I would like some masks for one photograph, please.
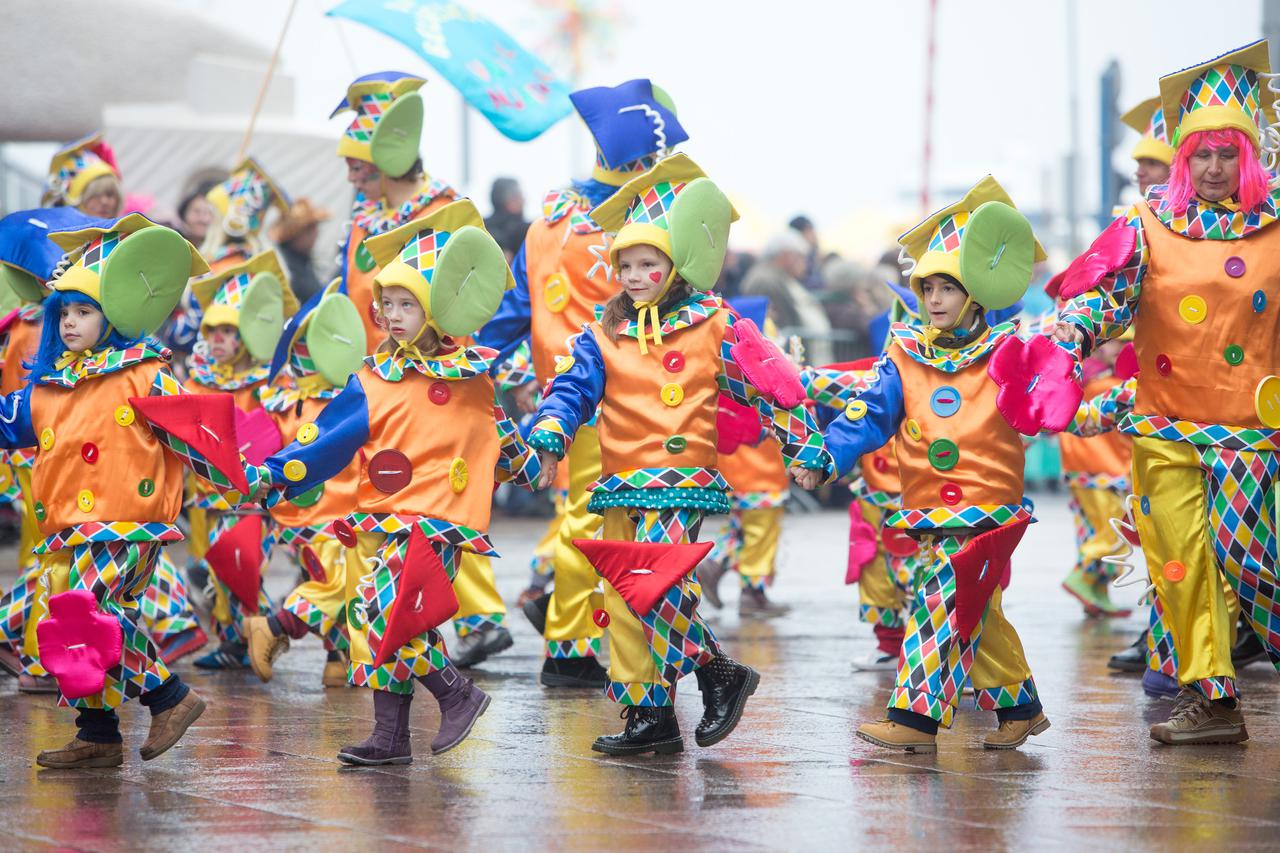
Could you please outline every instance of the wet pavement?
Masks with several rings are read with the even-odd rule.
[[[995,716],[967,708],[941,737],[937,756],[902,756],[878,750],[854,737],[858,722],[880,717],[893,674],[852,672],[849,661],[872,648],[870,629],[856,622],[856,591],[843,585],[847,517],[841,512],[789,516],[775,598],[797,606],[788,616],[768,621],[740,621],[728,580],[726,609],[714,622],[732,654],[762,671],[762,683],[740,727],[726,742],[705,751],[692,744],[701,701],[691,678],[677,701],[687,752],[667,757],[605,758],[588,750],[594,736],[619,729],[618,710],[596,694],[539,688],[540,642],[518,611],[508,618],[517,645],[474,672],[494,702],[465,745],[434,758],[426,747],[438,723],[434,702],[421,690],[413,711],[414,765],[384,769],[341,769],[333,757],[340,745],[364,739],[372,719],[369,691],[321,689],[319,641],[307,638],[277,663],[275,681],[263,686],[250,672],[204,675],[185,662],[178,669],[211,705],[177,748],[148,764],[136,756],[148,724],[145,710],[131,702],[124,710],[126,764],[117,770],[40,771],[32,761],[38,749],[66,742],[73,718],[48,698],[18,695],[14,680],[0,681],[0,849],[183,850],[426,848],[598,850],[995,849],[1240,849],[1280,847],[1280,724],[1276,712],[1279,681],[1268,665],[1252,665],[1241,676],[1251,741],[1242,746],[1170,748],[1149,741],[1147,727],[1166,716],[1171,703],[1144,698],[1136,677],[1111,674],[1104,662],[1141,630],[1140,615],[1110,623],[1083,620],[1079,606],[1057,587],[1072,559],[1072,531],[1062,497],[1038,496],[1039,516],[1018,553],[1005,611],[1022,636],[1053,728],[1018,751],[993,753],[980,748]],[[510,601],[524,584],[526,561],[542,522],[500,520],[495,526],[499,586]],[[273,569],[271,589],[283,592],[294,576],[282,564]],[[1131,601],[1137,587],[1117,594]]]

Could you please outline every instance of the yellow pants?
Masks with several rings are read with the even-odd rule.
[[[914,566],[914,559],[894,557],[886,551],[882,544],[878,544],[874,559],[862,568],[858,584],[860,621],[874,625],[882,625],[887,628],[901,628],[904,624],[911,578],[901,576]],[[890,511],[867,500],[857,500],[862,518],[876,531],[881,531],[884,517]]]
[[[581,427],[564,463],[569,466],[569,488],[563,504],[563,519],[558,531],[554,557],[554,586],[547,614],[544,637],[547,658],[573,658],[597,655],[603,630],[593,620],[594,611],[601,606],[603,599],[597,591],[599,577],[584,555],[571,543],[575,539],[594,539],[604,523],[601,517],[586,510],[591,495],[586,489],[600,476],[601,468],[598,432],[594,427]]]
[[[321,538],[301,546],[311,548],[322,566],[325,574],[324,581],[308,580],[295,587],[285,600],[283,608],[302,621],[321,638],[327,649],[344,649],[347,645],[344,629],[347,600],[347,564],[357,560],[355,549],[348,550],[335,538]]]
[[[490,558],[469,552],[462,552],[459,569],[454,580],[454,588],[459,604],[459,609],[452,620],[459,639],[485,625],[499,625],[505,616],[506,607],[498,591]]]
[[[731,514],[727,557],[731,569],[736,570],[745,586],[763,589],[772,581],[776,568],[776,561],[785,510],[780,506],[733,510]]]
[[[1083,572],[1093,582],[1104,581],[1114,577],[1116,572],[1112,564],[1103,562],[1103,557],[1115,556],[1124,551],[1124,544],[1110,524],[1111,518],[1124,518],[1125,509],[1122,495],[1113,488],[1086,486],[1074,484],[1069,486],[1076,523],[1077,555],[1076,570]]]

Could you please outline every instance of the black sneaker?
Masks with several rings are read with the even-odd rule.
[[[461,638],[450,647],[450,660],[459,668],[469,668],[474,667],[491,657],[511,647],[513,642],[510,632],[502,626],[489,624],[473,631]]]
[[[1231,659],[1234,667],[1238,670],[1256,662],[1268,660],[1268,654],[1266,649],[1247,620],[1242,617],[1237,629],[1237,641],[1231,652]]]
[[[1111,656],[1107,664],[1108,668],[1123,672],[1141,673],[1147,669],[1148,652],[1147,647],[1147,632],[1143,630],[1137,641],[1123,651]]]
[[[598,689],[602,690],[608,686],[609,678],[606,671],[593,656],[557,659],[545,658],[539,679],[544,686],[551,687]]]
[[[722,655],[698,669],[695,674],[703,697],[704,714],[695,731],[695,741],[699,747],[711,746],[726,738],[736,727],[741,718],[748,697],[754,693],[759,683],[759,674],[753,669]]]
[[[547,592],[526,601],[521,607],[524,614],[540,636],[545,634],[546,620],[552,593]]]
[[[683,742],[673,706],[652,707],[624,706],[620,715],[626,722],[624,731],[617,735],[600,736],[592,745],[592,750],[610,755],[637,755],[649,752],[657,754],[675,754],[683,751]]]

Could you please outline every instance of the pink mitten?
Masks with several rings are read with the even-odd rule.
[[[1139,363],[1133,342],[1128,342],[1118,355],[1113,368],[1114,375],[1121,380],[1127,380],[1137,375],[1139,371]]]
[[[1116,219],[1095,239],[1087,251],[1072,261],[1065,271],[1057,294],[1058,298],[1071,299],[1097,286],[1102,280],[1123,268],[1130,258],[1135,248],[1137,232],[1123,219]]]
[[[237,408],[235,412],[235,422],[236,438],[239,443],[239,450],[250,465],[257,466],[262,465],[268,457],[279,450],[284,446],[280,430],[274,420],[266,410],[259,408],[247,413]]]
[[[805,401],[806,395],[797,370],[790,360],[781,352],[775,344],[763,335],[751,320],[743,319],[736,322],[733,327],[739,341],[730,347],[732,356],[749,383],[770,402],[789,409]]]
[[[1000,386],[996,400],[997,407],[1011,427],[1024,435],[1033,436],[1042,430],[1060,432],[1070,423],[1082,399],[1083,391],[1073,376],[1075,361],[1069,353],[1046,337],[1036,336],[1027,343],[1012,335],[998,346],[991,357],[988,369],[989,376]]]
[[[52,596],[48,599],[49,616],[37,624],[37,639],[41,665],[56,678],[62,695],[68,699],[78,699],[101,693],[105,686],[106,671],[120,663],[123,650],[123,639],[120,624],[114,617],[99,612],[94,596],[88,590],[72,590]]]
[[[740,445],[756,446],[762,439],[762,424],[758,413],[753,409],[736,402],[725,394],[720,394],[716,421],[717,433],[717,452],[722,455],[732,454]]]
[[[858,502],[854,501],[850,506],[849,549],[845,585],[857,583],[860,579],[862,569],[874,560],[877,552],[877,540],[875,528],[863,518]]]

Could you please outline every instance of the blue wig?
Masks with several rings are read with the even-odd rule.
[[[38,349],[33,360],[23,365],[28,368],[31,381],[35,384],[43,384],[41,377],[56,372],[55,363],[67,351],[60,335],[60,319],[63,308],[72,304],[87,304],[100,311],[102,307],[95,299],[77,291],[64,291],[54,290],[44,301],[43,321]],[[122,349],[134,345],[137,341],[126,338],[107,324],[102,337],[91,347],[96,350],[108,347]]]

